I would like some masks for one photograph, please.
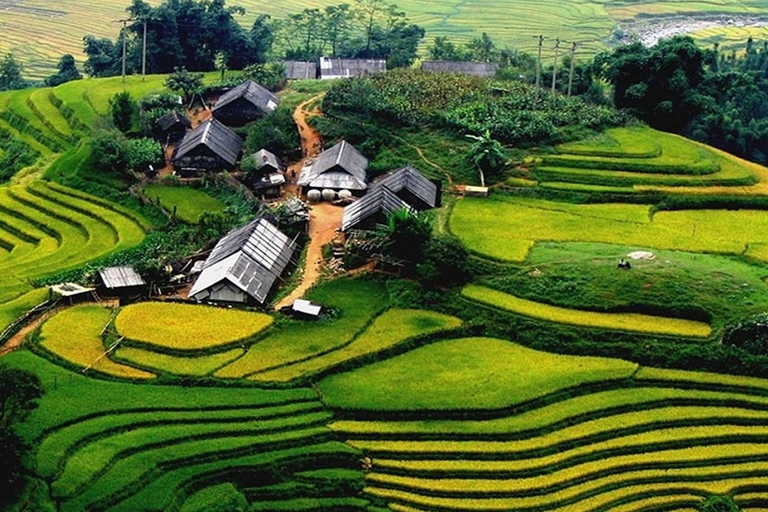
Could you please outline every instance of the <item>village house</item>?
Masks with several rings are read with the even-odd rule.
[[[367,188],[367,173],[368,159],[350,144],[344,140],[321,153],[314,162],[304,167],[297,182],[305,194],[311,189],[320,190],[326,189],[336,191],[347,190],[356,195],[361,195]]]
[[[413,208],[386,187],[380,186],[371,189],[364,197],[345,207],[343,212],[341,230],[346,232],[352,229],[365,230],[372,230],[379,224],[386,224],[387,216],[399,210],[405,209],[414,212]]]
[[[167,144],[176,143],[182,139],[191,127],[191,121],[185,116],[175,111],[171,111],[157,120],[157,126],[159,131],[160,141],[163,144]]]
[[[237,162],[243,143],[242,139],[233,131],[215,119],[211,119],[186,134],[174,151],[172,158],[173,168],[182,176],[196,176],[206,172],[215,172],[233,169]]]
[[[498,64],[489,62],[450,61],[423,61],[421,67],[423,71],[437,72],[446,73],[461,74],[484,77],[494,77],[498,69]]]
[[[348,59],[321,57],[319,66],[321,79],[331,79],[346,78],[386,72],[386,60],[382,59]]]
[[[318,79],[318,65],[316,61],[284,61],[285,73],[285,78],[289,80],[314,79]]]
[[[401,199],[409,205],[417,210],[424,210],[439,207],[441,203],[441,182],[437,180],[430,180],[420,173],[416,168],[411,165],[407,165],[382,177],[373,184],[372,188],[385,187],[394,193]]]
[[[264,304],[269,292],[291,261],[297,248],[296,243],[283,233],[263,216],[221,238],[205,261],[201,272],[189,293],[189,297],[197,301],[238,303],[245,304],[255,303]]]
[[[97,293],[102,296],[109,297],[118,297],[122,302],[137,298],[143,295],[147,292],[147,284],[138,272],[131,266],[117,266],[115,267],[108,267],[99,271],[96,286]]]
[[[212,110],[213,117],[229,126],[242,126],[248,123],[262,118],[270,114],[277,108],[279,101],[277,96],[252,80],[248,80],[220,96]]]
[[[281,192],[281,186],[285,183],[284,166],[279,161],[277,156],[265,149],[262,149],[250,156],[253,166],[242,180],[256,195],[266,197],[278,197]]]

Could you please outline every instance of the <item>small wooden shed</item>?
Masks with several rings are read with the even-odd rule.
[[[183,139],[186,133],[191,127],[191,121],[185,116],[175,111],[171,111],[157,120],[157,126],[160,138],[160,142],[164,144],[175,143]]]
[[[147,286],[144,280],[132,266],[119,266],[105,268],[99,271],[99,275],[97,281],[97,290],[100,295],[111,297],[118,297],[122,299],[146,294]]]

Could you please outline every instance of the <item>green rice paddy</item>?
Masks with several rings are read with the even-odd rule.
[[[207,212],[215,213],[220,212],[226,207],[224,203],[201,190],[185,187],[178,187],[152,184],[143,188],[143,192],[150,198],[156,201],[161,207],[181,220],[190,223],[197,223],[202,215]]]

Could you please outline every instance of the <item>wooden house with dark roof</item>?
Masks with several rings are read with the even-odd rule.
[[[297,182],[305,193],[312,189],[348,190],[354,194],[361,195],[367,188],[367,173],[368,159],[346,141],[342,141],[321,153],[314,162],[304,167]]]
[[[319,67],[319,75],[321,79],[332,79],[345,78],[386,72],[386,60],[382,59],[349,59],[321,57]]]
[[[160,142],[164,144],[173,143],[180,141],[191,127],[191,122],[187,117],[180,113],[175,111],[171,111],[158,119],[156,123]]]
[[[269,115],[277,108],[279,101],[277,96],[262,86],[251,80],[249,80],[221,95],[212,110],[213,117],[229,126],[241,126]]]
[[[346,232],[352,229],[367,230],[374,229],[376,225],[386,223],[387,216],[399,210],[404,209],[414,212],[414,209],[385,186],[379,186],[372,189],[363,197],[345,207],[343,213],[341,230]]]
[[[418,210],[422,210],[439,207],[441,203],[441,182],[430,180],[423,175],[413,166],[408,165],[391,173],[378,180],[372,187],[385,187],[394,193],[401,199],[411,206]]]
[[[297,247],[295,242],[283,233],[268,220],[262,217],[234,230],[219,240],[207,259],[200,274],[189,293],[189,297],[197,301],[247,303],[264,303],[270,290],[292,260]]]
[[[122,299],[141,296],[146,292],[147,286],[144,280],[132,266],[118,266],[105,268],[99,271],[97,282],[97,292],[101,295],[111,297],[118,297]]]
[[[266,197],[278,197],[281,191],[281,187],[285,182],[284,169],[284,165],[278,160],[277,156],[265,149],[262,149],[250,156],[254,166],[246,175],[243,180],[246,185],[253,190],[256,195],[260,195]]]
[[[316,61],[284,61],[285,72],[285,76],[288,80],[311,79],[318,79],[318,66]]]
[[[423,61],[421,67],[423,71],[437,72],[446,73],[461,74],[484,77],[491,77],[495,75],[498,69],[498,64],[489,62],[450,61]]]
[[[184,138],[175,149],[172,158],[173,167],[181,176],[194,176],[206,172],[214,172],[233,169],[239,157],[243,142],[241,138],[233,131],[215,119],[211,119],[186,134]]]

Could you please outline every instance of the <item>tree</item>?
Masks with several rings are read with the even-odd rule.
[[[504,153],[504,149],[500,142],[492,138],[490,134],[490,130],[487,129],[482,135],[466,135],[475,141],[470,147],[467,156],[467,160],[476,166],[480,174],[481,185],[485,187],[485,175],[494,173],[500,170],[506,161]]]
[[[327,6],[324,11],[324,15],[325,21],[324,25],[325,39],[331,46],[331,56],[336,57],[339,53],[339,45],[348,38],[348,32],[352,24],[353,15],[349,5],[345,3],[335,6]]]
[[[83,38],[84,53],[88,56],[83,68],[90,77],[98,77],[113,76],[120,73],[120,51],[119,46],[112,43],[109,39],[105,38],[97,39],[92,35],[88,35]]]
[[[281,62],[270,62],[263,64],[256,64],[245,67],[242,74],[243,79],[252,80],[272,91],[276,91],[285,86],[285,65]]]
[[[434,44],[427,48],[430,59],[440,61],[460,61],[465,60],[465,57],[459,49],[451,42],[450,42],[446,36],[437,36],[434,40]]]
[[[64,54],[61,58],[58,64],[58,72],[55,74],[50,76],[45,79],[45,85],[51,87],[74,80],[78,80],[82,78],[82,76],[76,68],[74,57],[70,54]]]
[[[483,62],[490,62],[495,59],[495,55],[496,51],[495,46],[491,38],[487,33],[483,32],[481,37],[472,39],[467,45],[470,56],[472,60]]]
[[[251,43],[252,57],[250,64],[254,64],[265,63],[268,59],[269,54],[271,53],[274,41],[274,26],[270,21],[270,16],[266,14],[261,14],[257,16],[252,25],[249,35]]]
[[[130,95],[127,91],[123,91],[114,95],[109,101],[111,118],[114,124],[121,132],[126,133],[131,129],[132,123],[132,119],[135,108],[134,103]]]
[[[155,166],[163,164],[163,153],[161,145],[155,140],[150,138],[128,139],[126,150],[126,158],[127,168],[138,172],[146,170],[151,165]]]
[[[14,57],[11,53],[7,53],[1,61],[0,59],[0,91],[7,90],[21,89],[27,87],[28,83],[22,78],[22,65],[16,61]]]
[[[18,435],[15,429],[18,424],[27,419],[30,413],[37,408],[39,399],[43,396],[44,391],[39,378],[35,374],[0,363],[0,458],[3,462],[0,466],[0,501],[10,500],[18,491],[19,487],[17,483],[21,475],[22,465],[22,458],[28,449],[27,445]]]
[[[191,73],[183,68],[175,68],[173,73],[165,80],[165,86],[169,89],[176,92],[180,92],[185,101],[189,100],[202,89],[203,81],[203,75],[199,73]]]
[[[94,129],[90,142],[91,148],[91,156],[94,169],[106,171],[113,171],[119,173],[125,173],[128,169],[128,142],[124,134],[118,130],[113,128]]]

